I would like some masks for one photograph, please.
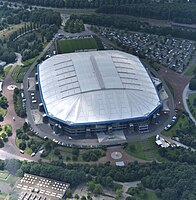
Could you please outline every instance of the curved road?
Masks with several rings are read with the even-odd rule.
[[[189,109],[188,104],[187,106],[187,101],[188,97],[190,94],[194,94],[195,93],[196,95],[196,90],[193,91],[189,89],[189,83],[185,88],[183,92],[183,103],[186,111],[189,115],[189,116],[195,125],[196,125],[196,121]]]

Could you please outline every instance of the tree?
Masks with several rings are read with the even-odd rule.
[[[95,186],[93,192],[95,195],[100,194],[102,192],[102,188],[103,189],[101,184],[95,184]]]
[[[87,197],[83,196],[82,195],[81,200],[86,200],[86,198]]]
[[[189,85],[189,89],[192,90],[196,90],[196,78],[194,78],[196,77],[192,78]]]
[[[22,150],[25,150],[26,146],[26,142],[24,141],[23,141],[19,144],[19,148]]]
[[[115,200],[119,200],[122,196],[123,190],[121,189],[117,189],[116,192]]]

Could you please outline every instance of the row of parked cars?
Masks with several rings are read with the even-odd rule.
[[[173,116],[170,124],[169,124],[163,129],[166,131],[167,131],[175,124],[177,117],[175,116]]]

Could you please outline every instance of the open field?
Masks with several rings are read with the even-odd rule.
[[[196,105],[194,103],[194,99],[196,102],[195,98],[196,100],[196,93],[194,94],[190,94],[188,98],[189,102],[188,105],[191,112],[194,118],[196,119]]]
[[[83,38],[81,39],[77,39],[63,40],[59,40],[58,43],[58,47],[59,53],[68,53],[77,51],[81,50],[90,49],[96,49],[98,48],[96,42],[94,38]]]
[[[146,140],[141,141],[137,141],[129,142],[125,149],[125,150],[129,155],[142,159],[152,161],[152,160],[163,161],[167,161],[166,159],[161,157],[158,152],[158,147],[155,142],[155,137],[151,137]]]
[[[175,124],[168,130],[166,131],[164,130],[161,132],[163,135],[172,137],[177,129],[179,129],[179,128],[184,126],[188,124],[188,117],[186,115],[182,114],[181,114],[179,118],[177,119]]]

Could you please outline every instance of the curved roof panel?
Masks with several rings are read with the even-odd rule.
[[[90,52],[82,52],[56,55],[43,62],[39,67],[39,82],[42,94],[42,100],[47,111],[47,114],[60,120],[70,125],[98,123],[113,121],[129,120],[137,118],[147,117],[151,113],[161,104],[155,88],[148,74],[138,58],[135,56],[119,51],[94,51]]]

